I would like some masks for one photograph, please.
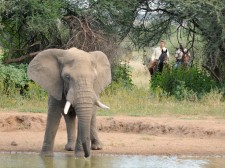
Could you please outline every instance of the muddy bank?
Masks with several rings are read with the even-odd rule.
[[[173,135],[177,136],[198,137],[224,137],[225,135],[224,122],[222,121],[213,121],[212,119],[200,120],[194,120],[190,121],[179,119],[169,118],[165,119],[167,118],[135,117],[121,117],[103,118],[103,117],[98,119],[98,127],[99,131],[107,132],[111,132],[134,133],[142,134],[157,135]]]
[[[122,117],[100,117],[99,115],[97,123],[98,130],[101,132],[105,132],[124,133],[145,134],[152,135],[173,135],[177,136],[198,137],[225,137],[225,121],[221,119],[213,119],[208,118],[200,120],[196,119],[191,120],[175,118],[168,117],[168,118],[163,117],[159,118],[147,117],[128,117],[130,116]],[[4,113],[0,113],[0,131],[26,130],[44,131],[46,123],[46,114],[18,113],[14,114]],[[65,125],[63,117],[60,124],[59,130],[65,130]]]
[[[100,151],[92,151],[93,154],[101,154],[105,153],[112,154],[144,154],[142,155],[162,154],[171,155],[171,154],[184,155],[182,154],[195,155],[225,154],[225,145],[224,141],[225,137],[225,119],[218,119],[209,117],[201,119],[182,117],[177,118],[168,116],[160,117],[138,117],[117,116],[113,117],[97,117],[98,123],[99,135],[104,145],[104,149]],[[39,152],[43,141],[45,125],[46,125],[46,114],[6,112],[0,112],[0,151],[32,151]],[[66,130],[64,121],[62,118],[56,137],[54,151],[65,152],[64,147],[66,143]]]

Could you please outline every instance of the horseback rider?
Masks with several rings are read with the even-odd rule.
[[[154,49],[151,59],[150,66],[149,64],[149,69],[150,75],[152,75],[154,70],[154,68],[158,62],[160,57],[163,52],[166,52],[167,58],[167,60],[165,61],[168,61],[169,56],[169,52],[167,48],[165,47],[165,43],[166,44],[164,40],[161,40],[159,46],[155,48]],[[166,63],[166,62],[162,62],[162,63]]]
[[[177,48],[175,53],[176,63],[174,66],[175,69],[180,65],[184,63],[184,57],[187,53],[189,57],[191,57],[190,53],[186,48],[185,49],[181,43],[179,44],[179,48]]]

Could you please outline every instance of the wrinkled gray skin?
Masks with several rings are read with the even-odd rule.
[[[96,113],[97,107],[96,107],[100,92],[111,82],[111,70],[109,62],[105,54],[99,51],[96,51],[88,53],[76,48],[72,48],[67,50],[55,49],[50,49],[40,52],[30,63],[28,67],[28,76],[48,91],[49,95],[48,104],[48,114],[44,140],[42,148],[42,154],[51,154],[53,150],[55,136],[60,122],[61,116],[63,115],[65,119],[67,130],[68,142],[65,147],[66,150],[74,150],[74,145],[75,147],[75,156],[79,156],[83,155],[87,158],[90,154],[90,149],[97,150],[103,148],[97,134],[96,123]],[[78,136],[75,144],[75,119],[77,115],[78,121]],[[68,114],[64,115],[64,108],[67,101],[71,103]]]

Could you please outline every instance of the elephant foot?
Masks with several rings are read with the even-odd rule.
[[[80,142],[81,141],[77,141],[75,149],[75,158],[84,157],[84,153],[83,148]]]
[[[40,153],[40,155],[49,156],[53,155],[53,150],[52,146],[48,145],[44,145],[43,144],[42,149]]]
[[[84,143],[81,145],[80,141],[77,141],[75,149],[75,158],[83,157],[88,158],[90,157],[90,142],[89,139],[87,143]],[[86,154],[85,152],[86,150]]]
[[[65,150],[70,151],[74,151],[75,149],[75,145],[74,144],[76,143],[72,142],[74,143],[70,142],[68,142],[65,146]]]
[[[43,151],[43,149],[40,153],[41,156],[53,156],[53,151]]]
[[[103,146],[101,142],[96,140],[93,140],[91,143],[91,150],[102,150],[103,148]]]
[[[82,150],[75,150],[75,158],[85,157],[84,156],[84,151]]]

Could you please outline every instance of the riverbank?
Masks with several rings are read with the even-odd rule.
[[[104,145],[104,149],[99,151],[92,151],[92,155],[99,154],[120,154],[143,155],[225,155],[225,145],[224,141],[225,137],[225,118],[205,117],[185,116],[173,117],[169,116],[153,117],[142,117],[120,116],[110,116],[106,117],[102,116],[98,116],[97,120],[99,132],[99,136]],[[0,151],[3,152],[5,151],[10,152],[15,151],[40,152],[43,140],[47,114],[31,113],[5,112],[0,112]],[[64,147],[66,143],[66,138],[67,138],[64,120],[62,118],[56,137],[54,149],[55,152],[65,152]],[[74,152],[66,152],[70,154]]]

